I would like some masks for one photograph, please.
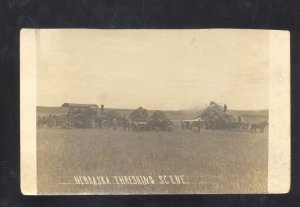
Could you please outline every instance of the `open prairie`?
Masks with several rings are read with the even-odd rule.
[[[256,133],[223,130],[221,131],[183,131],[176,127],[174,132],[138,132],[124,131],[120,128],[116,130],[106,129],[80,129],[42,128],[37,130],[37,164],[38,192],[44,194],[75,193],[99,193],[110,194],[110,192],[119,193],[216,193],[258,193],[267,191],[268,147],[268,132]],[[91,184],[75,184],[74,176],[107,176],[111,178],[115,176],[152,176],[156,183],[150,185],[108,184],[95,185]],[[188,184],[161,183],[158,176],[183,175]]]

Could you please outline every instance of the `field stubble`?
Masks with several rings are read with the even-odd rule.
[[[268,147],[268,133],[255,133],[231,131],[209,131],[203,130],[199,132],[176,130],[172,133],[164,132],[134,132],[118,130],[98,129],[44,129],[37,129],[37,154],[38,192],[42,194],[55,194],[102,193],[106,194],[117,193],[214,193],[261,193],[267,191]],[[160,175],[185,175],[189,180],[191,184],[181,185],[117,185],[75,185],[72,176],[133,176],[138,175],[158,177]]]

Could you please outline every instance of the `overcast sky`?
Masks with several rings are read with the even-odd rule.
[[[38,30],[37,35],[37,106],[61,106],[64,102],[104,104],[107,108],[136,108],[140,106],[149,109],[173,110],[203,108],[212,101],[228,105],[229,109],[268,109],[268,39],[269,35],[268,31],[246,30],[190,30]]]

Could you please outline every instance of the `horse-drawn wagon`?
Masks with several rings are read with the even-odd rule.
[[[163,131],[172,132],[173,130],[173,125],[172,121],[168,119],[166,115],[161,111],[154,111],[150,118],[147,110],[142,108],[143,107],[139,107],[139,108],[132,112],[129,116],[132,121],[131,123],[131,127],[132,131],[152,131],[150,130],[159,131]]]

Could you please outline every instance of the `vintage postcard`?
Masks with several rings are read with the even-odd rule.
[[[288,31],[223,29],[147,30],[61,29],[22,29],[20,33],[20,65],[21,187],[22,193],[27,195],[106,194],[177,194],[288,193],[290,186],[290,39]]]

